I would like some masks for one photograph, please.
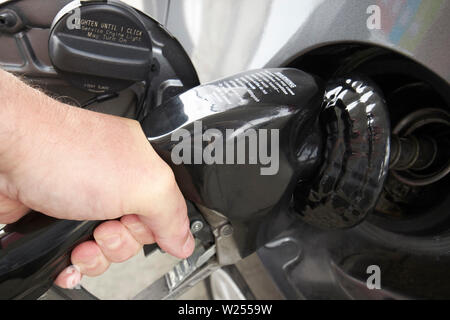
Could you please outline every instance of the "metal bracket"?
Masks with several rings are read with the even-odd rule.
[[[212,273],[224,265],[233,264],[242,259],[240,255],[233,237],[233,228],[227,219],[219,213],[199,205],[197,205],[205,220],[209,225],[214,236],[215,243],[207,248],[203,242],[197,239],[194,253],[189,257],[180,261],[175,267],[148,287],[133,298],[139,300],[161,300],[174,299],[182,294],[210,275]]]

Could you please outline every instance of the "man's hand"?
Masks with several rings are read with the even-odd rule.
[[[94,241],[84,242],[74,249],[71,256],[72,263],[79,268],[70,267],[59,275],[55,283],[62,287],[74,287],[79,281],[82,275],[95,276],[104,272],[112,262],[121,262],[135,255],[143,245],[157,242],[162,249],[175,256],[185,258],[193,252],[194,241],[190,232],[185,201],[175,181],[172,171],[153,149],[136,121],[102,114],[76,108],[60,103],[29,87],[14,77],[0,70],[0,161],[0,223],[12,223],[27,213],[30,208],[56,218],[78,220],[108,220],[94,230]]]

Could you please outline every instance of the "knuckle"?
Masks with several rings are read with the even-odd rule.
[[[160,172],[158,175],[158,184],[160,189],[164,192],[173,192],[176,187],[177,189],[177,186],[174,173],[168,165],[164,164],[160,170]]]
[[[125,215],[120,218],[120,222],[123,224],[127,227],[134,224],[141,223],[137,215],[135,214],[127,214],[129,215]]]
[[[178,187],[173,173],[169,166],[161,160],[158,164],[147,168],[141,169],[138,175],[138,179],[134,181],[134,185],[130,188],[135,191],[130,193],[128,188],[127,192],[130,196],[126,197],[122,206],[122,210],[124,215],[136,214],[145,216],[150,215],[153,213],[155,206],[157,207],[167,199],[170,199],[172,195],[176,192]]]
[[[175,210],[175,214],[182,219],[182,221],[181,225],[186,228],[188,229],[189,227],[189,219],[187,213],[187,206],[185,201],[183,200],[184,201],[179,201],[179,205],[177,206]]]
[[[107,221],[102,223],[94,229],[93,235],[95,239],[103,237],[105,235],[113,234],[118,234],[123,231],[121,222],[114,220],[110,220],[112,221]]]
[[[141,246],[136,243],[136,247],[135,245],[127,245],[120,249],[110,253],[107,257],[109,261],[116,263],[119,263],[124,262],[135,256],[140,250]]]

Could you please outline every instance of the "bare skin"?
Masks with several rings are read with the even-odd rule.
[[[189,229],[185,201],[176,183],[170,167],[159,157],[148,142],[137,121],[97,113],[69,106],[52,99],[0,69],[0,223],[8,224],[16,221],[32,209],[56,218],[78,220],[108,220],[95,228],[94,241],[87,241],[77,246],[72,252],[71,259],[74,266],[66,269],[57,277],[55,284],[65,288],[75,287],[83,275],[96,276],[106,271],[112,262],[123,262],[138,253],[143,244],[157,243],[165,251],[179,258],[185,258],[193,252],[194,241]]]

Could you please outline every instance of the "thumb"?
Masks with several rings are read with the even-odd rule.
[[[185,200],[181,192],[176,183],[174,178],[171,178],[170,187],[164,189],[163,195],[157,195],[149,202],[152,206],[148,213],[140,215],[141,221],[148,225],[154,236],[154,238],[160,248],[170,254],[179,258],[185,258],[191,255],[195,246],[195,242],[190,229],[190,224],[187,212],[187,208]]]

